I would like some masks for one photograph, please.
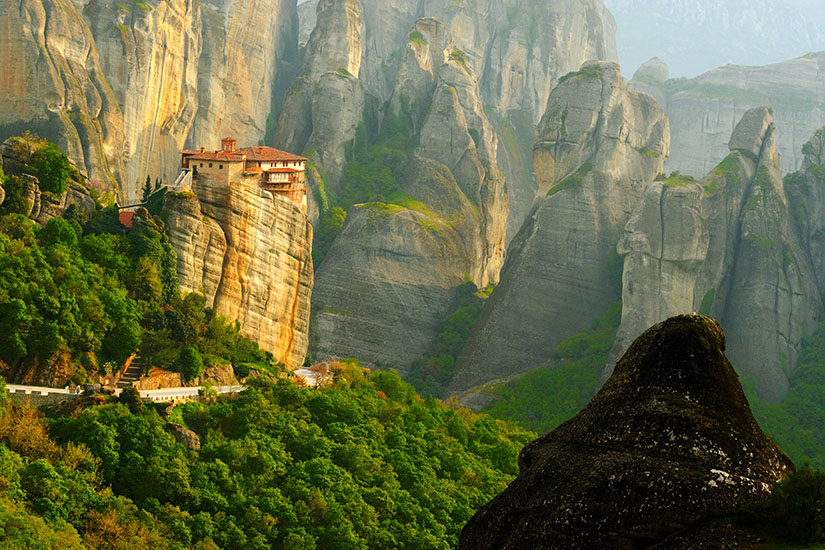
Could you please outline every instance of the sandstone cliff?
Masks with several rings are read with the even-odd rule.
[[[669,134],[667,118],[652,98],[626,88],[615,63],[589,63],[577,73],[568,76],[550,95],[547,111],[540,125],[534,159],[541,197],[510,248],[499,285],[488,300],[478,322],[458,360],[450,392],[457,393],[485,381],[524,372],[549,362],[557,344],[588,326],[592,319],[618,298],[618,273],[613,273],[616,244],[645,187],[660,173],[668,150]]]
[[[789,375],[795,367],[802,339],[811,332],[822,309],[821,286],[817,284],[818,272],[807,244],[800,238],[797,226],[815,220],[806,212],[793,215],[785,191],[775,147],[777,132],[767,107],[747,111],[730,138],[730,155],[699,184],[676,177],[649,186],[626,228],[617,252],[624,257],[623,318],[609,361],[608,369],[640,330],[673,314],[695,311],[712,314],[727,328],[730,357],[744,373],[755,376],[761,397],[776,402],[787,392]],[[817,209],[816,196],[804,202]]]
[[[444,24],[434,19],[421,19],[415,26],[420,41],[409,41],[391,105],[401,117],[410,120],[419,144],[405,167],[397,203],[371,203],[350,209],[347,222],[319,270],[313,307],[316,322],[312,351],[322,358],[335,354],[356,355],[365,364],[397,368],[403,375],[426,348],[447,311],[455,288],[468,276],[483,285],[496,280],[503,256],[507,204],[503,181],[496,164],[497,137],[482,108],[477,79],[471,67],[453,52],[450,33]]]
[[[169,211],[168,226],[170,241],[177,254],[181,292],[203,292],[208,307],[213,307],[217,313],[240,322],[243,334],[251,338],[291,369],[299,368],[303,363],[308,344],[309,305],[313,284],[313,269],[311,256],[312,228],[299,205],[261,189],[257,178],[243,178],[230,185],[221,185],[204,180],[194,182],[195,193],[168,193],[165,204]]]
[[[297,57],[297,15],[295,2],[288,0],[240,0],[229,2],[222,0],[202,0],[201,52],[197,67],[197,85],[198,109],[186,146],[216,148],[218,139],[230,134],[241,143],[256,144],[264,140],[275,97],[284,90],[293,71],[291,67]]]
[[[631,87],[650,93],[661,103],[670,119],[672,135],[671,147],[672,153],[666,164],[667,172],[677,170],[699,178],[711,171],[728,153],[727,143],[731,132],[747,110],[764,105],[771,106],[778,133],[777,148],[781,156],[782,173],[791,172],[801,168],[804,158],[800,150],[815,130],[825,124],[825,89],[822,85],[825,68],[825,53],[817,53],[762,67],[749,67],[729,65],[715,69],[691,79],[658,80],[650,74],[651,61],[641,67],[631,83]],[[654,64],[662,64],[655,59]]]
[[[231,3],[220,0],[157,0],[117,2],[113,0],[50,0],[44,3],[22,0],[3,5],[0,50],[4,69],[0,113],[0,139],[29,129],[59,144],[90,178],[120,185],[123,200],[138,198],[145,176],[173,181],[179,172],[179,150],[187,146],[214,146],[223,135],[232,135],[246,144],[263,141],[271,114],[293,71],[290,66],[297,58],[297,16],[295,3],[288,0],[243,0]]]
[[[193,124],[198,104],[198,59],[201,48],[201,5],[197,0],[150,0],[142,4],[101,0],[84,0],[80,12],[89,25],[99,52],[102,70],[113,89],[124,118],[124,156],[126,163],[123,191],[125,201],[138,199],[147,174],[153,180],[158,177],[165,181],[173,181],[179,171],[180,151]]]
[[[430,341],[456,287],[469,275],[479,286],[497,281],[506,242],[515,232],[534,199],[536,187],[530,160],[534,129],[554,82],[589,58],[615,58],[614,24],[599,0],[548,4],[531,0],[461,3],[440,0],[417,3],[369,0],[323,0],[317,3],[316,23],[306,45],[302,74],[295,80],[282,108],[274,145],[293,150],[305,150],[318,172],[309,182],[333,197],[346,183],[341,176],[359,129],[374,137],[396,121],[408,125],[413,144],[408,153],[412,159],[399,185],[402,197],[386,198],[384,206],[356,206],[318,273],[314,304],[317,329],[312,348],[321,358],[329,354],[355,355],[368,364],[390,366],[405,372]],[[411,312],[418,318],[406,332],[397,311]],[[374,252],[357,262],[359,246]],[[508,217],[509,201],[518,204]],[[403,342],[393,349],[386,345],[393,341]]]
[[[12,0],[0,4],[0,139],[20,134],[27,129],[59,145],[88,177],[112,185],[124,178],[124,120],[115,95],[104,75],[93,36],[71,0]]]
[[[759,430],[733,368],[725,356],[725,336],[719,324],[705,316],[674,317],[649,329],[637,339],[616,367],[616,372],[582,412],[552,432],[526,445],[519,457],[520,475],[506,490],[478,512],[463,529],[458,548],[475,550],[509,548],[587,549],[594,548],[753,548],[760,538],[737,529],[719,529],[715,522],[747,504],[763,502],[773,485],[794,470],[790,459]],[[725,532],[723,536],[706,538],[715,531]]]

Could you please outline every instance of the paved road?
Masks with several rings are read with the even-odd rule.
[[[157,390],[140,390],[140,394],[143,399],[162,402],[169,401],[184,401],[194,399],[198,397],[198,393],[201,387],[182,387],[180,388],[168,388]],[[42,387],[10,384],[6,385],[8,393],[21,393],[30,394],[34,393],[42,395],[53,395],[57,394],[66,395],[79,395],[72,389]],[[218,394],[235,393],[243,391],[246,387],[239,385],[233,386],[214,386],[213,388]],[[115,395],[119,395],[123,389],[115,389]]]

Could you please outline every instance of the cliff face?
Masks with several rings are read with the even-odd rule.
[[[476,75],[468,64],[448,55],[454,50],[448,28],[433,18],[418,21],[414,30],[422,37],[408,45],[391,105],[401,117],[409,117],[421,143],[403,170],[407,174],[399,184],[405,197],[399,204],[372,203],[351,209],[345,226],[319,270],[313,307],[316,321],[313,349],[318,356],[353,354],[369,365],[392,366],[404,374],[412,363],[427,347],[450,304],[453,291],[467,275],[484,285],[496,279],[502,258],[507,206],[504,183],[496,167],[497,137],[482,108]]]
[[[89,25],[100,53],[102,70],[114,90],[117,101],[124,114],[124,151],[126,166],[124,193],[127,200],[138,199],[147,175],[154,181],[158,176],[164,181],[175,181],[181,150],[194,120],[198,104],[197,73],[201,42],[200,4],[192,0],[159,0],[143,3],[144,9],[130,2],[120,3],[104,0],[88,0],[82,8],[82,15]]]
[[[115,95],[104,75],[93,36],[70,0],[47,0],[42,2],[16,0],[0,4],[0,64],[3,68],[0,77],[0,139],[20,134],[27,129],[58,144],[88,177],[112,185],[124,177],[124,120]]]
[[[747,504],[762,502],[769,494],[771,486],[794,470],[791,461],[762,433],[752,415],[736,374],[725,356],[725,336],[720,325],[708,317],[687,315],[672,318],[649,329],[634,342],[617,366],[614,374],[584,410],[554,431],[526,445],[519,457],[520,476],[501,494],[485,506],[464,526],[459,545],[460,549],[535,548],[728,548],[751,547],[759,538],[735,529],[722,529],[723,537],[711,537],[713,547],[702,544],[703,539],[720,527],[715,522]]]
[[[113,0],[52,0],[43,4],[23,0],[2,6],[3,34],[0,50],[5,68],[0,94],[4,94],[0,114],[0,139],[29,129],[59,144],[90,178],[119,183],[123,200],[137,199],[146,176],[172,182],[179,172],[179,151],[187,144],[191,146],[215,146],[218,139],[229,134],[248,144],[264,140],[274,100],[292,73],[288,65],[297,58],[297,19],[295,3],[285,0],[245,0],[234,2],[203,0],[152,0],[120,3]]]
[[[309,178],[315,188],[322,173],[326,192],[336,193],[345,183],[341,175],[360,126],[377,135],[391,119],[407,125],[414,144],[408,153],[412,159],[399,185],[406,198],[395,200],[376,217],[373,206],[351,208],[350,217],[318,272],[314,304],[318,328],[312,350],[322,357],[328,354],[354,354],[366,362],[407,370],[409,363],[424,351],[449,305],[450,295],[468,274],[480,286],[497,280],[509,231],[511,238],[536,196],[529,155],[535,123],[556,80],[588,58],[615,58],[614,24],[600,1],[562,2],[551,6],[534,1],[456,3],[440,0],[413,4],[395,1],[324,1],[317,3],[316,24],[306,44],[303,69],[283,103],[274,145],[306,153],[318,170],[318,178]],[[399,310],[414,312],[420,320],[406,333],[396,320]],[[375,251],[368,261],[351,261],[359,244]],[[398,348],[377,350],[376,342],[402,341]],[[414,290],[408,270],[419,275]],[[381,306],[372,298],[378,294],[387,299]],[[402,240],[399,228],[406,226],[409,234]],[[517,202],[516,210],[508,212],[509,201]],[[386,328],[367,331],[364,326]],[[526,128],[527,139],[518,136]]]
[[[665,166],[668,172],[676,170],[699,178],[710,172],[728,153],[727,145],[729,136],[746,111],[752,108],[767,105],[772,107],[775,124],[778,130],[777,149],[781,156],[781,169],[784,174],[800,169],[804,160],[801,149],[810,136],[825,123],[825,88],[822,84],[825,70],[825,53],[817,53],[762,67],[748,67],[729,65],[715,69],[691,79],[674,79],[658,82],[645,73],[649,66],[644,64],[631,83],[631,87],[650,93],[662,104],[671,122],[672,139],[671,146],[672,153]]]
[[[558,343],[587,327],[595,316],[604,312],[610,302],[618,298],[617,273],[611,274],[611,261],[622,230],[645,187],[660,172],[668,151],[668,120],[651,97],[626,89],[617,65],[609,63],[586,64],[580,72],[566,78],[551,94],[546,113],[539,127],[539,140],[535,147],[534,159],[541,197],[510,248],[499,285],[488,300],[478,322],[458,360],[450,390],[455,394],[482,382],[523,372],[548,362]]]
[[[231,134],[240,143],[257,144],[265,138],[275,95],[282,90],[291,73],[290,65],[297,58],[297,17],[295,1],[285,0],[241,0],[230,2],[219,0],[202,0],[202,16],[201,53],[197,67],[198,110],[187,143],[191,147],[217,147],[217,140]]]
[[[775,148],[777,132],[767,107],[746,112],[730,139],[730,155],[699,184],[679,183],[671,179],[649,186],[626,228],[617,252],[624,256],[622,322],[609,360],[610,366],[623,353],[632,337],[645,327],[676,313],[702,311],[713,315],[727,328],[730,358],[747,374],[755,376],[761,397],[776,402],[787,391],[789,374],[794,369],[803,337],[811,332],[822,307],[821,290],[809,246],[800,236],[797,226],[815,219],[806,212],[793,215],[779,170],[779,160]],[[815,196],[808,203],[815,209]]]
[[[311,256],[312,229],[300,206],[262,189],[255,178],[239,178],[230,185],[223,185],[202,178],[193,185],[195,193],[167,194],[165,206],[169,209],[168,227],[170,240],[177,254],[181,292],[202,291],[208,307],[213,307],[217,313],[240,322],[243,333],[256,341],[289,368],[296,369],[303,363],[308,344],[309,305],[313,284],[313,268]]]

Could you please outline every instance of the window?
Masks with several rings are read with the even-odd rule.
[[[200,163],[200,167],[202,168],[203,167],[203,163]]]
[[[213,163],[209,163],[209,167],[212,168],[213,167]]]
[[[222,164],[219,164],[218,168],[222,170]]]

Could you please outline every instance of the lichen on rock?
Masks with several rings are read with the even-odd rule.
[[[736,374],[724,353],[727,340],[719,323],[708,317],[684,314],[654,325],[636,340],[618,364],[612,376],[584,410],[552,432],[526,445],[519,457],[520,475],[505,491],[481,509],[464,527],[458,548],[476,550],[510,548],[581,549],[602,548],[625,549],[654,546],[676,535],[682,540],[706,535],[707,522],[730,514],[744,505],[764,501],[773,485],[794,470],[791,461],[761,431],[753,417]],[[729,536],[748,538],[739,532]]]

